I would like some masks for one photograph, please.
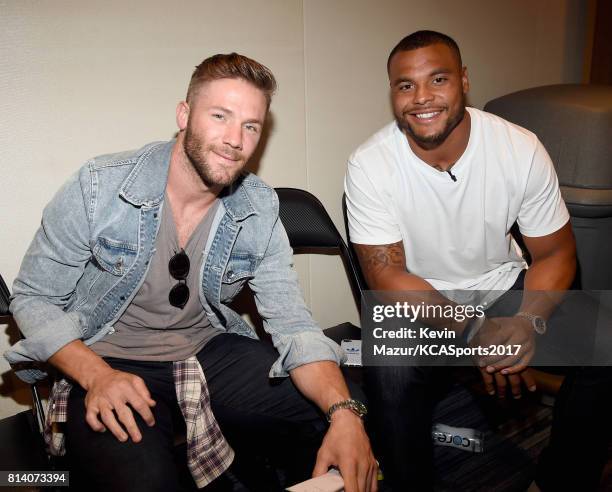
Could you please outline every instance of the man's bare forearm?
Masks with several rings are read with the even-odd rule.
[[[313,476],[318,476],[327,472],[330,466],[336,466],[342,475],[346,491],[376,491],[377,463],[372,452],[362,419],[348,409],[340,409],[333,413],[330,424],[317,455]],[[315,403],[323,412],[327,412],[333,404],[348,399],[350,395],[340,370],[334,361],[319,361],[302,365],[290,371],[291,378],[301,393]]]
[[[290,371],[291,378],[296,386],[303,395],[312,401],[325,413],[335,403],[350,398],[350,394],[340,370],[336,363],[331,361],[319,361],[302,365]]]
[[[533,262],[527,271],[525,278],[525,289],[537,291],[563,291],[568,289],[571,285],[575,276],[576,270],[576,261],[575,252],[571,251],[561,251],[557,253]]]
[[[402,242],[385,245],[363,245],[353,243],[362,270],[370,290],[393,291],[431,291],[435,290],[432,285],[420,277],[409,273],[406,269],[405,254]]]
[[[99,375],[113,370],[103,359],[89,348],[80,340],[74,340],[63,347],[49,358],[49,362],[67,376],[79,383],[85,390],[89,390],[92,381]]]
[[[421,277],[410,273],[406,269],[405,251],[402,242],[383,245],[364,245],[352,243],[358,257],[360,265],[369,288],[373,290],[385,292],[384,303],[405,302],[415,305],[419,304],[445,306],[455,306],[456,304],[440,294],[431,284]],[[449,318],[420,317],[421,321],[435,327],[441,326],[449,327]],[[458,323],[451,320],[451,328],[458,333],[462,332],[467,322]]]
[[[547,236],[534,238],[524,237],[526,246],[533,260],[526,273],[524,285],[524,297],[519,311],[525,311],[547,317],[562,300],[563,292],[571,286],[576,272],[576,250],[575,241],[569,221],[564,227]]]

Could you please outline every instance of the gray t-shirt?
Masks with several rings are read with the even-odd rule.
[[[168,296],[170,289],[179,282],[170,275],[168,264],[173,255],[180,250],[170,202],[166,195],[163,207],[160,226],[155,246],[156,249],[144,281],[130,304],[114,326],[114,333],[107,335],[104,339],[93,344],[90,348],[99,355],[134,360],[169,361],[184,360],[196,354],[208,341],[223,331],[211,326],[203,308],[199,295],[201,282],[200,275],[206,245],[219,202],[215,201],[192,234],[184,248],[190,262],[190,267],[186,282],[190,292],[189,300],[182,310],[169,304]]]

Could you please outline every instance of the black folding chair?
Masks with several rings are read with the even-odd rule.
[[[290,244],[296,254],[318,254],[339,255],[342,259],[357,308],[361,308],[361,294],[366,288],[357,262],[321,202],[312,194],[304,190],[293,188],[276,188],[280,204],[279,215],[288,235]],[[346,323],[324,331],[326,335],[338,342],[343,338],[360,338],[360,330],[353,326]]]
[[[44,409],[37,385],[36,383],[30,385],[33,402],[33,407],[32,409],[34,417],[38,425],[41,435],[44,428],[45,416]],[[1,275],[0,276],[0,319],[4,320],[8,323],[12,320],[12,316],[9,310],[10,298],[10,292]]]
[[[2,442],[5,447],[2,451],[2,464],[6,467],[25,470],[45,470],[50,468],[51,464],[49,457],[44,450],[44,444],[42,434],[44,428],[45,414],[37,384],[30,384],[33,402],[31,415],[28,411],[3,419],[0,432]],[[0,274],[0,323],[13,324],[13,319],[9,309],[10,297],[10,292]]]

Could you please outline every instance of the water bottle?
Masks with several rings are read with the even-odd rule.
[[[432,439],[435,445],[448,446],[475,453],[479,453],[483,452],[484,436],[482,432],[475,429],[467,428],[458,428],[438,423],[432,427]]]

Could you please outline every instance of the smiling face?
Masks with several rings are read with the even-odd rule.
[[[224,78],[207,82],[201,87],[190,103],[180,102],[177,108],[177,123],[180,130],[184,130],[183,143],[184,152],[193,168],[207,187],[223,187],[231,184],[246,165],[258,144],[267,111],[267,101],[263,92],[245,80]]]
[[[393,110],[398,124],[411,142],[425,149],[432,149],[440,146],[463,119],[465,112],[465,99],[469,86],[466,69],[462,67],[456,54],[445,44],[437,43],[425,47],[407,51],[401,51],[392,56],[389,66],[389,75]]]

